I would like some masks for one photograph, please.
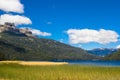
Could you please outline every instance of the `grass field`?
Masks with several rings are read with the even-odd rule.
[[[1,63],[0,66],[0,80],[120,80],[120,67],[104,67],[90,66],[74,65],[48,65],[43,66],[42,64],[42,66],[38,65],[40,66],[32,66],[22,65],[15,63],[11,63],[7,64],[5,63]]]

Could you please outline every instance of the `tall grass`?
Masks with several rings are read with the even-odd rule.
[[[0,80],[120,80],[120,67],[104,67],[90,66],[74,65],[64,65],[48,66],[24,66],[16,64],[0,64]]]

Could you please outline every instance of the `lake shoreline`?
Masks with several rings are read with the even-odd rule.
[[[0,61],[0,63],[4,63],[7,64],[11,63],[14,64],[27,65],[31,66],[36,65],[34,66],[39,65],[41,66],[42,64],[43,66],[46,65],[69,65],[67,64],[72,65],[80,65],[93,66],[107,66],[105,67],[109,66],[107,67],[114,66],[120,67],[120,61],[97,61],[99,60],[95,61],[91,60],[93,61],[90,60],[86,61],[81,60],[77,61],[70,61],[72,60],[68,61],[70,60],[64,61],[11,61],[7,60],[9,61]]]

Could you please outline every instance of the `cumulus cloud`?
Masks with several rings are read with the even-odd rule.
[[[86,29],[71,29],[67,30],[67,33],[69,37],[69,42],[72,44],[86,43],[95,42],[102,44],[107,44],[113,42],[117,42],[118,40],[119,35],[114,31],[110,30],[106,30],[102,29],[98,30]]]
[[[51,36],[52,34],[47,32],[43,32],[37,29],[33,29],[28,27],[26,28],[31,31],[33,35],[44,36]],[[23,29],[27,27],[25,27],[20,28]]]
[[[30,27],[30,31],[35,35],[44,36],[51,36],[51,33],[46,32],[42,32],[42,31],[35,29],[31,29]]]
[[[6,12],[10,12],[23,13],[24,12],[24,8],[23,4],[20,3],[20,0],[0,0],[0,10],[2,10]]]
[[[119,45],[115,48],[120,49],[120,45]]]
[[[24,25],[32,24],[32,21],[27,17],[18,15],[4,14],[0,16],[0,24],[4,24],[6,22],[15,23],[15,25],[19,25],[26,24]]]

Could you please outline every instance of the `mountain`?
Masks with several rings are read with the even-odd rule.
[[[3,58],[0,60],[29,60],[34,61],[39,60],[37,61],[42,60],[90,60],[98,58],[95,55],[87,53],[87,52],[80,48],[73,47],[69,45],[61,43],[57,41],[49,39],[40,38],[33,36],[29,31],[28,30],[26,34],[26,31],[20,32],[20,30],[15,28],[14,29],[10,27],[8,28],[10,29],[6,28],[2,31],[0,33],[0,58]],[[27,33],[29,32],[29,34]]]
[[[103,59],[108,60],[120,60],[120,48],[118,51],[104,57],[106,58]]]
[[[116,52],[117,50],[118,49],[108,48],[98,48],[91,50],[87,50],[87,52],[93,54],[97,56],[103,57],[112,53]]]

